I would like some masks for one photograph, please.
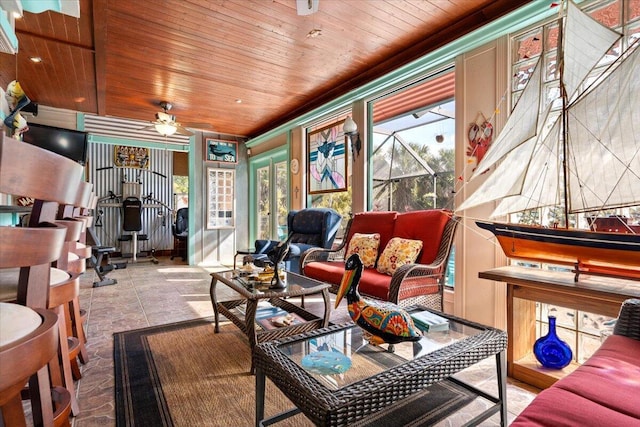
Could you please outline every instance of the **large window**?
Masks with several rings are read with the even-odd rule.
[[[512,105],[515,105],[532,74],[539,57],[542,56],[544,69],[543,77],[546,99],[540,107],[543,112],[551,105],[551,115],[559,115],[561,107],[558,69],[556,52],[559,33],[557,21],[552,20],[547,23],[527,30],[514,36],[511,43],[512,57],[512,77],[511,81]],[[580,7],[599,22],[625,35],[601,60],[594,72],[598,74],[614,61],[640,37],[640,0],[600,0],[581,3]],[[513,216],[512,221],[528,224],[538,224],[550,226],[562,219],[562,212],[558,207],[534,209]],[[601,216],[614,215],[629,218],[628,224],[640,223],[640,206],[599,212]],[[569,217],[570,226],[578,228],[589,228],[591,221],[588,215],[576,214]],[[589,78],[583,84],[588,85],[593,82],[593,78]],[[546,122],[552,123],[553,119]]]
[[[455,178],[454,166],[455,158],[455,127],[454,72],[452,68],[372,102],[373,135],[370,161],[371,189],[371,210],[394,211],[402,212],[436,208],[453,210]],[[445,282],[446,286],[453,287],[455,280],[454,262],[455,246],[450,255]]]
[[[370,163],[372,210],[383,210],[408,211],[437,208],[453,209],[453,204],[455,145],[455,103],[453,99],[454,85],[454,75],[452,69],[444,73],[381,99],[373,103],[373,128],[372,151]]]
[[[556,51],[559,33],[556,20],[552,20],[547,23],[527,30],[514,36],[511,43],[512,57],[512,77],[511,81],[512,105],[515,105],[532,74],[537,61],[542,55],[544,68],[543,81],[547,98],[540,109],[545,110],[551,105],[552,114],[560,114],[561,105],[559,101],[550,102],[557,99],[560,91]],[[550,314],[557,316],[558,335],[571,346],[575,362],[582,363],[600,346],[601,332],[608,331],[614,321],[612,318],[584,311],[567,308],[557,304],[548,304],[536,302],[536,338],[545,335],[548,329],[548,318]],[[602,59],[598,65],[601,70],[609,65],[640,36],[640,0],[609,0],[584,2],[580,6],[596,20],[625,35]],[[562,215],[557,208],[540,208],[513,215],[512,221],[530,224],[552,225]],[[631,224],[640,221],[640,207],[629,207],[600,213],[605,216],[614,214],[629,218]],[[590,222],[585,214],[577,214],[568,219],[573,227],[588,228]],[[569,270],[565,267],[514,260],[514,264],[535,268]],[[589,79],[585,84],[589,84],[594,79]]]

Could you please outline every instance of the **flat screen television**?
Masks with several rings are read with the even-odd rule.
[[[88,134],[85,132],[32,123],[28,124],[29,130],[23,133],[23,141],[28,143],[56,153],[73,160],[83,165],[86,163],[88,152]]]

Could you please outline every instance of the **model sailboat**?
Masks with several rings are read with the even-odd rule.
[[[622,36],[594,20],[569,0],[560,28],[557,61],[560,79],[560,97],[547,103],[543,90],[542,65],[539,61],[502,131],[476,169],[472,179],[498,164],[494,171],[457,210],[463,210],[491,201],[499,201],[492,218],[539,208],[561,206],[565,216],[564,223],[551,227],[483,221],[476,221],[477,225],[494,233],[506,255],[511,258],[575,266],[576,271],[640,279],[640,235],[630,228],[627,233],[569,228],[568,214],[598,211],[640,205],[640,76],[640,50],[634,46],[623,53],[615,63],[596,76],[594,69],[602,58]]]

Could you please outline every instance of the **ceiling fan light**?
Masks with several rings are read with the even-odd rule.
[[[170,136],[177,132],[177,127],[167,123],[155,123],[155,128],[157,132],[164,136]]]

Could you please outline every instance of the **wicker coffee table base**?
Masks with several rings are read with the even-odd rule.
[[[308,332],[297,336],[258,345],[254,352],[254,364],[256,368],[256,426],[270,425],[301,412],[317,426],[348,426],[380,411],[393,410],[393,404],[423,390],[429,386],[447,379],[456,383],[494,404],[465,425],[477,425],[495,414],[500,412],[502,426],[507,426],[506,389],[506,332],[486,327],[482,333],[467,338],[437,351],[407,362],[361,381],[333,390],[327,389],[279,350],[278,345],[287,342],[305,340],[327,332],[352,327],[354,325],[335,325],[322,329]],[[498,387],[498,397],[493,396],[450,376],[487,358],[495,356]],[[294,409],[264,420],[265,381],[267,377],[296,405]],[[457,319],[471,325],[475,324]]]
[[[299,287],[294,290],[267,290],[257,295],[245,289],[239,284],[227,276],[228,272],[221,273],[211,273],[212,278],[210,288],[210,295],[214,312],[214,324],[215,332],[219,333],[219,319],[220,313],[240,329],[247,336],[252,353],[258,343],[277,339],[302,333],[327,326],[329,322],[330,308],[330,298],[328,292],[329,285],[310,279],[303,279],[311,282],[311,287]],[[274,306],[282,308],[290,313],[295,313],[305,320],[306,322],[270,330],[263,330],[256,326],[255,319],[258,303],[263,300],[267,300]],[[290,297],[310,295],[319,293],[322,295],[324,303],[324,312],[321,318],[284,299]],[[239,299],[219,301],[216,292],[216,287],[219,282],[234,289],[239,295]],[[238,316],[234,309],[245,304],[246,310],[243,316]],[[287,273],[290,281],[301,280],[301,276]],[[251,373],[255,372],[252,359]]]

